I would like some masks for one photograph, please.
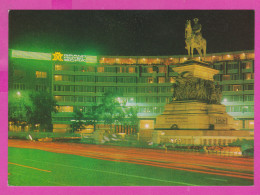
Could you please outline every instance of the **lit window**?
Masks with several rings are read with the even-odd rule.
[[[55,65],[55,71],[61,71],[62,69],[62,65]]]
[[[56,107],[58,111],[59,112],[73,112],[73,106],[58,106]]]
[[[245,77],[244,75],[245,80],[255,79],[254,78],[254,73],[245,73]]]
[[[36,71],[36,78],[46,78],[47,77],[47,73],[45,72]]]
[[[153,77],[149,77],[148,79],[148,83],[153,83]]]
[[[133,67],[129,67],[128,72],[131,73],[135,73],[135,68]]]
[[[241,91],[242,90],[242,86],[240,85],[233,85],[233,91]]]
[[[97,70],[97,72],[104,72],[104,67],[98,67]]]
[[[153,73],[153,68],[152,67],[148,67],[147,69],[147,73]]]
[[[159,73],[165,73],[165,67],[159,67]]]
[[[62,81],[62,75],[55,75],[54,78],[55,81]]]
[[[165,77],[158,77],[158,83],[165,83]]]
[[[245,65],[245,69],[251,69],[252,65],[251,66],[251,62],[247,62]]]

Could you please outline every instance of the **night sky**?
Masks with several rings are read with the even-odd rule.
[[[99,55],[144,56],[182,55],[188,53],[185,49],[185,36],[184,38],[185,24],[187,19],[192,19],[197,17],[202,26],[202,35],[207,41],[207,53],[249,50],[254,50],[254,11],[201,11],[176,11],[172,10],[158,11],[59,11],[17,11],[9,11],[9,48],[27,51],[50,52],[59,51],[63,53],[74,54]]]

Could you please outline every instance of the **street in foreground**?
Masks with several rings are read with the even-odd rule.
[[[8,163],[8,183],[12,186],[236,186],[253,185],[253,158],[234,157],[202,154],[198,153],[169,151],[125,147],[68,143],[40,142],[33,142],[18,140],[9,140]]]

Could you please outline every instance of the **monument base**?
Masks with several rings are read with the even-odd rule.
[[[162,115],[160,115],[156,118],[156,122],[155,129],[160,130],[236,130],[237,128],[234,123],[234,121],[232,117],[226,113],[226,109],[224,105],[211,104],[203,103],[203,102],[188,100],[190,101],[175,101],[165,105],[165,109]],[[190,131],[187,132],[189,135]]]

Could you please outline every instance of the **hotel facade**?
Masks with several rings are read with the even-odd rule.
[[[73,110],[78,109],[85,113],[91,110],[92,106],[100,104],[104,93],[109,92],[121,94],[118,98],[125,101],[127,107],[133,106],[138,108],[139,129],[153,129],[157,115],[163,114],[164,106],[172,100],[174,78],[177,74],[171,70],[172,68],[186,61],[188,57],[183,55],[177,56],[94,56],[71,54],[65,54],[61,52],[45,53],[14,50],[9,50],[9,96],[14,95],[18,93],[22,95],[34,91],[46,91],[52,94],[57,101],[58,107],[58,113],[54,113],[52,117],[53,125],[53,132],[66,132],[71,131],[71,126],[73,118]],[[240,130],[247,130],[253,133],[254,129],[254,51],[240,51],[236,52],[218,53],[207,54],[205,61],[213,68],[219,70],[219,74],[215,75],[215,82],[221,86],[222,94],[222,104],[226,105],[226,110],[235,120]],[[20,131],[19,127],[13,127],[9,126],[9,130],[14,131]],[[9,111],[18,108],[13,108],[9,107]],[[199,60],[199,57],[195,57],[194,60]]]

